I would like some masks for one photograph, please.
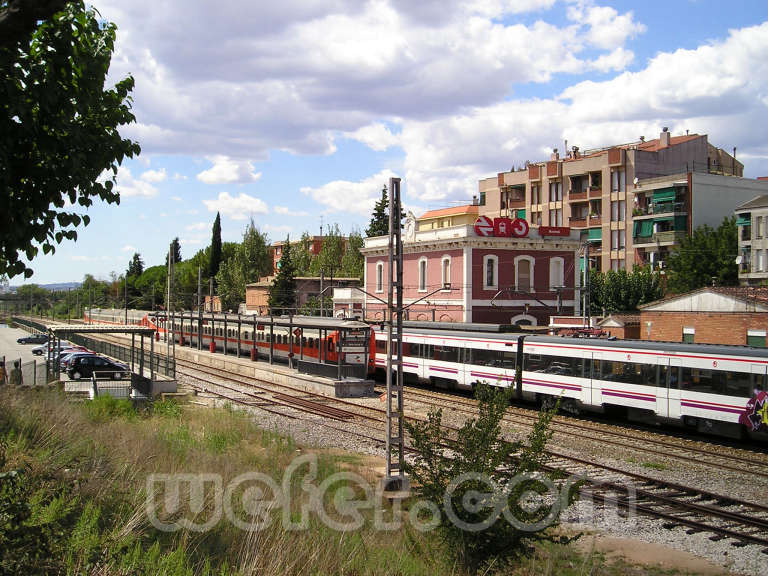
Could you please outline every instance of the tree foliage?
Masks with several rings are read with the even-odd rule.
[[[344,252],[344,239],[338,225],[334,224],[328,228],[328,232],[323,238],[323,243],[320,252],[311,262],[310,269],[311,275],[316,276],[320,276],[322,272],[326,278],[339,276],[342,264],[342,259]]]
[[[208,273],[209,277],[215,277],[218,273],[222,258],[221,222],[220,215],[217,211],[217,215],[214,222],[212,230],[212,236],[209,259],[209,268]]]
[[[349,235],[347,246],[341,261],[341,275],[350,278],[359,278],[362,283],[364,264],[365,260],[360,251],[363,248],[364,240],[361,234],[354,229]]]
[[[234,255],[222,263],[216,278],[218,289],[218,293],[221,298],[224,309],[237,310],[239,304],[245,300],[246,285],[257,281],[260,277],[268,275],[272,269],[272,260],[268,246],[268,237],[257,229],[252,218],[243,235],[243,242],[238,245]]]
[[[697,227],[691,236],[683,240],[676,251],[671,253],[667,262],[668,289],[674,293],[694,290],[714,283],[719,286],[731,286],[738,285],[738,266],[735,261],[738,254],[738,229],[734,216],[723,220],[716,230],[706,225]]]
[[[89,216],[81,212],[97,199],[110,203],[119,203],[120,197],[115,187],[116,171],[124,158],[139,155],[140,145],[119,135],[118,128],[134,121],[130,95],[135,81],[129,76],[118,81],[113,88],[104,89],[114,46],[116,26],[105,21],[92,9],[86,10],[83,1],[67,2],[63,10],[40,22],[31,9],[11,40],[5,37],[0,42],[0,68],[3,78],[0,84],[0,211],[5,221],[0,247],[0,274],[32,276],[33,270],[18,258],[21,253],[29,260],[37,257],[40,245],[44,254],[54,252],[56,244],[77,238],[77,226],[89,224]],[[4,25],[14,16],[11,7],[40,5],[44,17],[61,4],[57,2],[16,2],[0,4],[0,19]]]
[[[283,314],[293,312],[296,305],[296,292],[295,271],[291,255],[290,237],[287,237],[284,245],[279,268],[276,276],[269,290],[268,304],[271,309],[273,314]]]
[[[175,237],[172,242],[170,246],[170,251],[173,256],[173,263],[177,264],[182,262],[181,248],[180,245],[179,238]],[[167,267],[168,264],[168,254],[166,254],[165,262]]]
[[[636,311],[639,306],[660,299],[664,294],[662,278],[658,271],[652,271],[650,266],[635,266],[631,274],[625,270],[611,271],[602,273],[594,269],[590,270],[590,294],[592,314],[604,309],[606,313]]]
[[[311,266],[313,258],[312,247],[313,245],[312,238],[309,233],[305,231],[302,235],[300,241],[293,246],[292,253],[292,258],[297,276],[309,276],[311,273]]]
[[[380,200],[376,202],[369,225],[366,231],[366,237],[389,235],[389,202],[386,184],[382,189],[382,194]],[[400,219],[401,225],[406,216],[405,212],[401,210]]]
[[[144,263],[139,253],[134,253],[133,257],[129,263],[127,273],[129,276],[138,277],[143,273],[144,269]]]
[[[405,421],[406,426],[416,452],[413,462],[405,464],[416,494],[431,503],[436,530],[445,551],[468,572],[474,574],[482,568],[497,570],[527,551],[529,545],[539,540],[550,539],[543,530],[556,524],[560,510],[570,502],[574,491],[566,490],[562,498],[556,498],[547,506],[531,511],[524,502],[532,494],[543,494],[546,485],[533,475],[549,479],[549,473],[543,470],[546,443],[552,435],[549,426],[557,408],[542,413],[525,443],[507,441],[502,437],[501,422],[509,402],[510,390],[482,386],[477,389],[478,417],[466,422],[458,432],[455,442],[450,441],[442,424],[442,410],[431,410],[425,422]],[[511,515],[519,524],[512,523],[507,515]]]

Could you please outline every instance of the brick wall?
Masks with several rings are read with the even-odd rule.
[[[690,327],[695,329],[694,343],[700,343],[742,345],[746,345],[747,335],[747,330],[768,330],[768,313],[753,312],[737,313],[654,312],[647,312],[643,311],[640,315],[640,338],[656,341],[664,341],[681,342],[683,338],[683,327]],[[652,322],[649,332],[647,322]]]

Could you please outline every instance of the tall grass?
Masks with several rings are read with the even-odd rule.
[[[238,411],[159,403],[149,410],[136,410],[129,402],[99,396],[93,403],[71,404],[56,390],[0,391],[0,445],[5,446],[0,471],[19,470],[22,481],[12,497],[27,509],[26,538],[34,532],[42,536],[34,540],[44,554],[16,556],[2,544],[11,544],[10,536],[0,528],[0,572],[51,573],[214,575],[327,574],[415,574],[452,573],[436,559],[421,555],[409,545],[405,532],[381,533],[367,525],[355,533],[335,532],[313,518],[307,531],[286,531],[276,520],[260,531],[241,530],[224,518],[204,533],[185,530],[169,533],[154,528],[145,513],[146,479],[152,473],[220,473],[225,483],[243,472],[260,471],[278,480],[298,449],[292,439],[272,431],[259,429],[247,415]],[[347,467],[353,459],[319,453],[317,482]],[[294,488],[301,495],[299,482]]]

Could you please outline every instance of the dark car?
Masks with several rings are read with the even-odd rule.
[[[17,343],[22,344],[40,344],[47,343],[48,339],[48,336],[44,334],[34,334],[17,339]]]
[[[66,372],[68,368],[70,363],[77,357],[84,356],[95,356],[95,353],[87,350],[74,350],[72,351],[62,352],[61,356],[58,358],[60,366],[60,371]]]
[[[88,355],[86,356],[78,356],[72,359],[67,369],[67,374],[71,379],[76,380],[83,378],[90,378],[95,374],[97,378],[102,377],[108,377],[112,379],[121,379],[129,376],[128,371],[128,366],[105,357]]]

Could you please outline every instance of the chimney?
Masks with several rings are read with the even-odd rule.
[[[662,131],[660,135],[659,148],[661,149],[666,148],[670,146],[670,135],[668,127],[663,127]]]
[[[645,142],[645,136],[643,135],[642,134],[639,138],[640,142],[643,143]]]
[[[552,152],[550,160],[553,161],[555,161],[559,160],[559,155],[558,150],[556,147]]]
[[[472,204],[473,206],[477,206],[478,204],[478,199],[476,195],[473,195],[472,200]]]
[[[577,146],[572,146],[572,156],[575,160],[575,158],[579,158],[579,147]]]

